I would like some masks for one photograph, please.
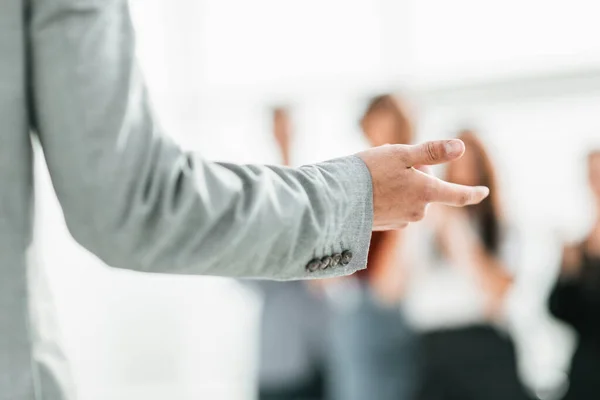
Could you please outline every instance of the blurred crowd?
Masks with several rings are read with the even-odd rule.
[[[503,191],[497,181],[498,170],[483,140],[473,128],[466,127],[455,135],[467,144],[464,157],[441,171],[445,180],[460,184],[489,186],[492,195],[482,203],[462,210],[441,206],[431,207],[424,222],[398,232],[373,232],[367,269],[350,277],[312,282],[260,282],[255,284],[264,299],[261,327],[259,386],[260,400],[513,400],[538,398],[521,380],[515,346],[512,295],[520,272],[518,256],[523,244],[503,208]],[[600,148],[588,153],[588,181],[597,211],[588,217],[596,223],[580,242],[564,244],[560,273],[552,289],[547,305],[552,315],[574,329],[578,335],[577,348],[572,359],[567,388],[559,395],[568,400],[588,400],[600,395],[600,380],[595,378],[600,365],[600,286]],[[404,101],[396,96],[386,94],[371,99],[360,121],[360,128],[370,146],[415,143],[415,121]],[[283,106],[272,109],[273,133],[284,165],[294,166],[290,155],[294,129],[291,108]]]

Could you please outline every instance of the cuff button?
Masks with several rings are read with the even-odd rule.
[[[306,267],[306,270],[310,272],[314,272],[320,269],[321,268],[321,264],[320,260],[316,259],[314,259],[308,263]]]
[[[332,257],[328,256],[326,256],[321,259],[321,263],[320,268],[322,270],[326,269],[331,266],[332,262]]]
[[[342,255],[338,253],[332,256],[331,266],[334,267],[338,266],[340,264],[342,259]]]
[[[341,261],[342,265],[347,265],[351,262],[353,255],[351,251],[347,250],[342,253]]]

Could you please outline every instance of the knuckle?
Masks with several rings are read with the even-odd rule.
[[[408,217],[408,221],[411,222],[417,222],[421,220],[425,217],[425,212],[424,208],[419,208],[421,209],[414,210],[409,213]]]
[[[393,156],[398,160],[404,165],[408,165],[409,163],[409,155],[404,147],[400,146],[393,146]]]

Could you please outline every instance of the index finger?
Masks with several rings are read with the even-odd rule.
[[[429,199],[431,203],[439,203],[451,206],[460,207],[477,204],[484,200],[489,194],[489,188],[482,186],[468,186],[451,183],[433,177],[435,183],[432,184],[433,188]]]

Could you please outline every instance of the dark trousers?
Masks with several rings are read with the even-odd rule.
[[[487,325],[433,332],[423,335],[421,343],[423,352],[421,382],[416,400],[527,400],[532,398],[527,394],[518,377],[515,353],[512,341]]]
[[[569,377],[570,379],[570,386],[564,400],[586,400],[595,399],[600,397],[600,379],[599,375],[600,367],[600,346],[598,343],[598,338],[580,338],[580,343],[573,357],[571,369]]]
[[[324,375],[322,371],[315,371],[313,377],[308,381],[294,386],[284,387],[276,389],[272,388],[260,388],[259,395],[259,400],[324,400],[325,398],[324,394],[325,390]]]

